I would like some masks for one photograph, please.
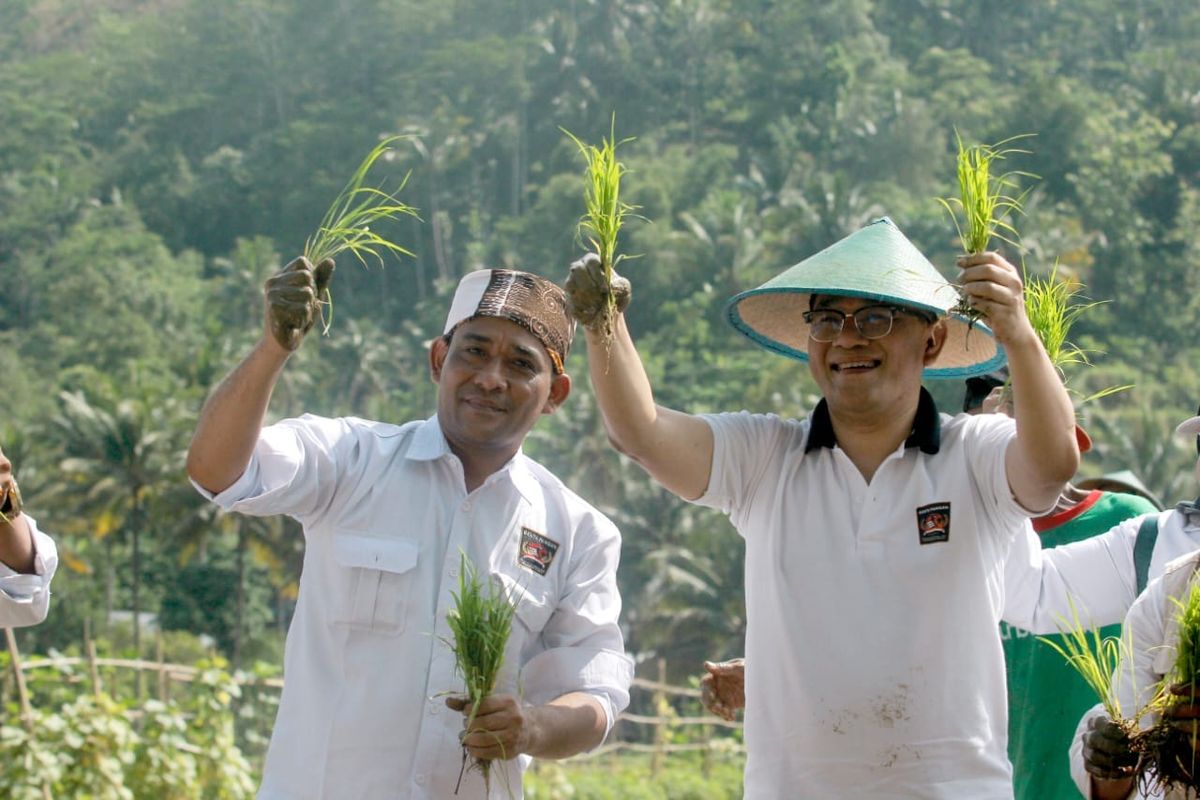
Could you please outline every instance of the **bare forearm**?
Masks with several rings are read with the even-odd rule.
[[[601,334],[586,330],[590,377],[608,435],[621,451],[634,455],[651,437],[657,414],[651,386],[643,364],[634,346],[623,315],[618,314],[614,322],[612,337],[605,342]]]
[[[0,517],[0,561],[16,572],[28,574],[34,572],[35,552],[32,535],[24,514],[9,515],[8,522]]]
[[[1111,780],[1100,779],[1093,776],[1091,780],[1092,800],[1126,800],[1132,793],[1135,781],[1131,778],[1127,779]]]
[[[204,405],[188,454],[187,469],[192,479],[209,491],[219,493],[234,483],[248,465],[261,429],[274,386],[290,353],[266,335],[246,357],[219,385]]]
[[[708,488],[713,450],[713,436],[708,424],[698,417],[657,405],[641,359],[634,346],[623,317],[619,314],[614,323],[612,339],[606,342],[590,329],[587,333],[590,376],[608,435],[616,448],[636,461],[659,483],[679,496],[690,500],[700,496]]]
[[[1014,417],[1017,425],[1017,437],[1009,456],[1009,477],[1015,496],[1030,510],[1046,509],[1054,503],[1066,482],[1074,475],[1079,463],[1079,454],[1075,437],[1075,416],[1068,394],[1036,335],[1031,331],[1018,341],[1006,342],[1012,384]]]
[[[529,740],[524,752],[534,757],[552,759],[565,758],[592,749],[602,743],[607,731],[606,714],[600,702],[590,695],[579,691],[559,697],[547,704],[530,709],[528,713],[531,729]]]

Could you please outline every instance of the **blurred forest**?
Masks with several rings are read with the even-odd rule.
[[[297,582],[303,540],[292,520],[220,516],[189,487],[181,463],[201,401],[260,332],[262,280],[296,254],[357,163],[383,135],[410,136],[373,175],[388,187],[411,175],[400,196],[420,213],[388,232],[416,255],[366,269],[343,257],[334,282],[338,313],[328,336],[311,336],[287,370],[271,407],[272,418],[307,412],[407,421],[434,411],[424,348],[439,329],[457,276],[479,267],[518,266],[560,280],[581,252],[582,160],[560,127],[597,144],[615,116],[628,173],[624,191],[649,222],[630,222],[622,246],[636,294],[628,316],[662,404],[694,411],[739,409],[803,416],[817,399],[805,366],[757,349],[722,321],[725,300],[886,213],[953,279],[955,230],[936,198],[953,194],[955,130],[976,143],[1035,133],[1005,165],[1037,175],[1011,256],[1039,275],[1055,267],[1101,304],[1083,317],[1073,334],[1096,366],[1067,376],[1079,395],[1120,383],[1135,388],[1078,409],[1098,446],[1084,458],[1084,475],[1130,468],[1167,501],[1195,498],[1194,455],[1169,432],[1200,400],[1200,272],[1192,262],[1200,204],[1200,6],[1192,1],[1069,0],[991,4],[964,0],[510,0],[0,0],[0,443],[15,463],[31,514],[58,539],[63,558],[49,621],[18,634],[23,651],[77,650],[86,630],[130,651],[136,644],[111,611],[153,613],[184,658],[190,636],[206,635],[235,666],[278,665]],[[590,392],[581,346],[568,362],[577,387],[566,407],[537,427],[526,450],[617,520],[625,535],[621,574],[629,650],[643,663],[665,656],[674,680],[699,671],[701,659],[740,654],[744,630],[741,541],[723,516],[676,501],[608,447]],[[945,411],[958,411],[962,384],[931,386]]]

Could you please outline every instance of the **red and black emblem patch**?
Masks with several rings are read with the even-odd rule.
[[[917,509],[917,522],[920,544],[923,545],[948,541],[950,526],[950,502],[941,502],[922,506]]]
[[[552,561],[559,547],[558,543],[541,534],[522,526],[518,556],[517,560],[520,565],[542,576],[546,575]]]

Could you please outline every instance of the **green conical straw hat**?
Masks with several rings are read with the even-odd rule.
[[[947,313],[959,300],[956,290],[902,233],[889,218],[883,217],[797,264],[757,288],[736,295],[726,306],[727,319],[736,329],[764,348],[804,361],[808,359],[809,327],[802,316],[810,307],[811,294],[859,297],[924,310],[946,318],[948,338],[936,361],[926,367],[922,377],[931,379],[962,378],[994,371],[1006,362],[1005,354],[986,325],[976,322],[972,328],[965,318]]]

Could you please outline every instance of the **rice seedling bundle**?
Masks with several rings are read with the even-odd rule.
[[[1009,217],[1022,211],[1022,202],[1030,189],[1023,190],[1015,197],[1009,193],[1018,190],[1018,177],[1037,178],[1030,173],[1018,171],[998,172],[997,166],[1010,155],[1030,152],[1008,146],[1013,142],[1033,134],[1023,134],[1010,137],[994,144],[965,145],[956,129],[957,154],[956,173],[959,196],[938,199],[951,217],[966,254],[979,254],[987,251],[995,238],[1016,247],[1019,236]],[[972,323],[984,316],[963,297],[951,312],[965,317]]]
[[[314,267],[327,259],[333,259],[347,251],[366,267],[368,255],[382,266],[384,253],[412,256],[411,252],[376,230],[372,226],[406,216],[417,217],[415,209],[399,200],[397,196],[407,182],[407,174],[393,192],[365,185],[368,173],[378,160],[393,151],[393,144],[407,137],[393,136],[382,140],[372,149],[358,166],[347,183],[326,211],[316,231],[306,241],[303,254]],[[327,334],[332,321],[332,295],[327,287],[321,299],[323,332]]]
[[[1092,366],[1087,352],[1069,340],[1071,328],[1081,316],[1106,301],[1079,301],[1081,285],[1059,278],[1057,261],[1048,276],[1034,276],[1023,270],[1024,302],[1027,317],[1054,367],[1065,385],[1068,379],[1066,368],[1073,365]],[[1128,389],[1131,384],[1104,388],[1079,400],[1077,405],[1088,402]]]
[[[633,139],[615,140],[615,114],[608,138],[602,138],[600,147],[587,144],[565,129],[561,129],[577,147],[585,162],[585,212],[579,223],[579,233],[600,257],[605,279],[606,303],[600,327],[606,338],[611,336],[613,320],[615,316],[615,301],[612,291],[613,268],[626,257],[617,253],[618,237],[627,216],[635,215],[637,207],[624,202],[620,196],[621,180],[627,171],[625,165],[617,159],[616,149]]]
[[[458,672],[464,680],[469,709],[465,728],[470,731],[482,700],[493,692],[502,666],[516,608],[515,604],[503,587],[486,579],[481,580],[472,562],[462,553],[460,557],[459,585],[457,593],[452,593],[456,605],[447,613],[447,622],[453,636],[452,647]],[[490,792],[490,760],[473,759],[472,767],[480,771]],[[466,768],[467,751],[464,747],[464,773]]]
[[[1153,705],[1160,714],[1155,724],[1135,738],[1135,748],[1142,756],[1145,766],[1139,777],[1143,785],[1156,795],[1165,795],[1174,788],[1200,789],[1196,744],[1200,734],[1200,725],[1193,721],[1190,732],[1174,726],[1166,715],[1177,705],[1196,705],[1200,697],[1200,585],[1193,583],[1185,600],[1172,599],[1177,607],[1178,640],[1175,662],[1171,673],[1164,678],[1163,686]],[[1182,694],[1170,691],[1167,687],[1182,687]]]

